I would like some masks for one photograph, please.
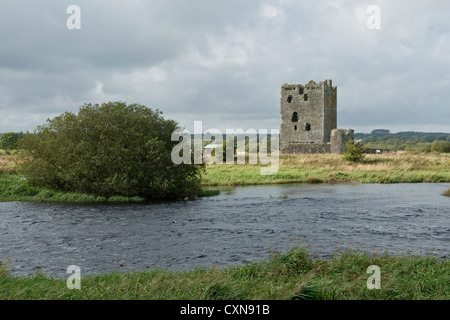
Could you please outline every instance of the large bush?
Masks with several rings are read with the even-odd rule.
[[[147,198],[177,198],[199,193],[202,166],[184,164],[178,165],[172,164],[171,151],[176,142],[171,141],[171,133],[178,128],[178,124],[171,120],[165,120],[159,110],[154,111],[139,104],[127,105],[122,102],[110,102],[100,105],[85,104],[81,107],[78,114],[67,112],[38,127],[33,134],[28,133],[19,143],[25,150],[23,162],[18,169],[30,182],[40,185],[63,190],[89,193],[108,197],[113,195],[132,196],[139,196]]]
[[[430,151],[432,152],[443,153],[450,153],[450,141],[434,141],[431,145]]]

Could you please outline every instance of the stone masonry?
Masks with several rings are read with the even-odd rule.
[[[346,150],[346,146],[348,141],[354,140],[354,130],[352,129],[333,129],[331,133],[330,150],[331,153],[344,153]]]
[[[281,88],[281,94],[280,113],[281,117],[280,140],[280,145],[281,153],[339,153],[344,152],[347,141],[353,140],[353,130],[337,129],[337,87],[332,85],[332,81],[328,80],[318,83],[311,80],[308,84],[304,85],[300,84],[284,84]]]

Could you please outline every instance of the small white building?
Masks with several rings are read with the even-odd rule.
[[[209,144],[204,147],[204,154],[203,152],[204,157],[212,157],[212,154],[213,150],[219,149],[220,151],[220,148],[223,148],[223,145],[221,144]]]

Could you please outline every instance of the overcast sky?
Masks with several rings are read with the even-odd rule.
[[[379,127],[393,131],[450,131],[450,0],[395,1],[324,1],[281,0],[277,1],[235,0],[123,0],[119,1],[43,0],[38,1],[0,0],[0,132],[33,130],[47,119],[67,111],[76,112],[85,102],[98,103],[120,100],[162,110],[165,117],[176,120],[192,132],[194,121],[203,121],[203,129],[275,129],[280,127],[280,88],[283,83],[305,84],[311,80],[320,81],[331,78],[338,89],[338,128],[353,128],[358,132],[368,132]],[[72,15],[66,11],[71,4],[81,8],[81,29],[69,30],[65,21]],[[380,7],[381,29],[368,29],[367,20],[373,22],[374,12],[366,12],[371,4]]]

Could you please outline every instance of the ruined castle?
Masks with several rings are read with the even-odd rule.
[[[311,80],[308,84],[304,85],[298,84],[284,84],[281,88],[281,94],[280,113],[281,117],[280,140],[280,148],[281,153],[291,154],[304,153],[340,153],[345,152],[345,148],[348,141],[353,140],[354,131],[351,129],[337,129],[337,87],[332,85],[332,81],[328,80],[318,83]]]

